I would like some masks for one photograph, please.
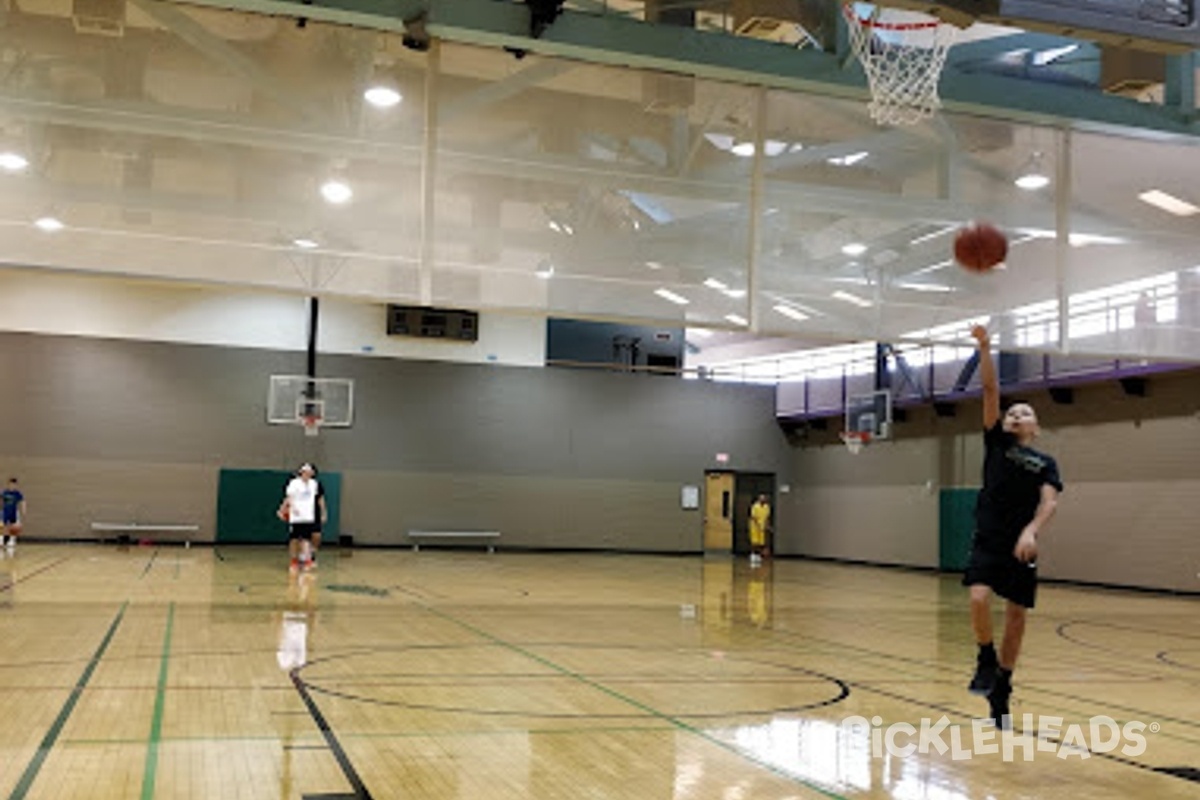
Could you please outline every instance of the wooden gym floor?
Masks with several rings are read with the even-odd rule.
[[[1043,585],[1015,682],[1014,713],[1062,717],[1064,735],[1031,740],[1047,746],[1008,762],[999,754],[954,758],[954,750],[873,757],[870,732],[843,730],[842,721],[854,715],[921,726],[945,716],[970,748],[971,722],[987,705],[964,690],[974,661],[963,590],[954,576],[784,560],[753,570],[743,561],[678,557],[327,549],[312,575],[288,574],[283,548],[133,547],[23,543],[0,565],[0,798],[58,800],[338,798],[588,798],[753,800],[822,797],[952,800],[956,798],[1200,798],[1200,599]],[[1096,753],[1057,748],[1069,726],[1099,715],[1146,725],[1143,754]]]

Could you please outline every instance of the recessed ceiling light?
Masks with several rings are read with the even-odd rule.
[[[1018,177],[1014,182],[1016,186],[1024,190],[1031,191],[1038,190],[1044,188],[1050,184],[1050,178],[1040,173],[1031,172]]]
[[[938,238],[957,229],[955,226],[947,226],[940,229],[923,235],[913,239],[910,241],[910,245],[917,245],[933,239]]]
[[[747,294],[747,290],[743,289],[727,289],[723,291],[729,298],[738,299],[744,298]]]
[[[1065,46],[1043,50],[1034,54],[1032,61],[1036,66],[1044,66],[1078,50],[1080,46],[1079,44],[1071,44]]]
[[[65,226],[63,222],[56,218],[51,216],[44,216],[37,219],[34,223],[36,227],[45,232],[51,233],[61,231]]]
[[[320,190],[322,195],[326,201],[332,204],[343,204],[349,201],[353,196],[353,191],[349,185],[342,181],[338,180],[328,180],[322,185]]]
[[[1129,241],[1121,237],[1106,236],[1102,235],[1081,233],[1070,233],[1068,237],[1068,241],[1071,246],[1078,247],[1095,244],[1104,245],[1114,245],[1125,244]]]
[[[864,308],[873,306],[872,302],[851,293],[839,290],[832,293],[832,297]]]
[[[648,268],[655,270],[661,269],[663,265],[659,262],[655,261],[646,261],[645,263]]]
[[[726,151],[731,149],[735,143],[734,137],[727,134],[705,133],[704,136],[713,146],[721,150]]]
[[[754,142],[744,141],[736,144],[731,148],[730,152],[740,157],[750,157],[754,155],[756,150]]]
[[[710,288],[721,290],[727,290],[728,286],[719,280],[714,278],[709,278],[704,281],[704,285]]]
[[[869,153],[866,151],[861,151],[842,156],[837,156],[827,159],[828,163],[840,166],[851,166],[859,162],[868,157]]]
[[[860,243],[851,243],[842,247],[842,252],[847,255],[852,257],[856,257],[866,252],[867,246]]]
[[[741,316],[736,314],[728,314],[723,318],[735,325],[744,326],[748,326],[748,320]]]
[[[941,293],[956,292],[955,288],[939,284],[915,283],[897,283],[896,287],[913,291],[929,293]]]
[[[8,151],[0,152],[0,169],[10,172],[18,172],[27,168],[29,163],[27,158],[18,153]]]
[[[369,103],[377,108],[384,109],[393,107],[399,104],[402,100],[402,96],[394,87],[383,85],[376,85],[370,87],[364,91],[364,99]]]
[[[660,288],[655,291],[656,295],[662,298],[679,305],[685,305],[690,302],[688,299],[665,288]]]
[[[1190,216],[1200,212],[1200,208],[1188,202],[1160,190],[1155,189],[1144,192],[1138,195],[1139,200],[1178,216]]]
[[[767,139],[764,143],[764,155],[772,158],[782,154],[788,150],[788,143],[780,141]]]
[[[949,260],[944,260],[918,270],[911,274],[916,275],[920,275],[940,270],[950,266],[953,262]]]
[[[782,315],[797,321],[803,321],[809,319],[809,316],[795,308],[784,304],[778,304],[773,306],[773,310]]]
[[[708,338],[713,335],[713,331],[702,328],[688,328],[687,334],[699,338]]]
[[[293,239],[293,245],[301,249],[314,249],[319,246],[318,242],[312,239],[300,237]]]

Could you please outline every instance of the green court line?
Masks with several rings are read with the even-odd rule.
[[[127,600],[121,607],[108,629],[98,648],[86,666],[59,713],[40,743],[37,750],[9,796],[9,800],[23,800],[28,793],[38,774],[79,699],[83,690],[104,654],[122,620],[128,604]]]
[[[806,779],[789,773],[737,747],[712,736],[700,729],[631,698],[517,645],[505,641],[437,609],[418,602],[421,607],[433,614],[462,627],[474,634],[541,664],[555,671],[568,676],[609,696],[631,706],[722,749],[759,766],[778,776],[799,783],[831,800],[844,800],[848,799]]]
[[[169,657],[172,635],[175,603],[171,602],[169,606],[159,671],[155,703],[152,719],[141,794],[142,800],[149,800],[153,797],[156,777],[159,747],[161,740],[162,723],[165,700],[165,690],[168,673]]]
[[[488,737],[502,735],[536,736],[541,735],[568,735],[602,733],[626,733],[675,731],[677,726],[659,725],[641,726],[614,726],[590,728],[531,729],[525,728],[491,729],[458,731],[437,730],[369,733],[349,733],[340,737],[349,740],[436,738],[440,740],[481,736]],[[283,737],[278,734],[248,735],[231,734],[227,736],[205,736],[161,737],[159,743],[177,743],[282,741]],[[79,747],[141,744],[146,740],[116,738],[112,739],[79,739],[65,740],[60,744],[64,747]],[[298,741],[309,741],[314,744],[324,742],[320,734],[304,734]]]

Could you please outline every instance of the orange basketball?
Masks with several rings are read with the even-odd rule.
[[[282,508],[276,513],[279,519],[284,522],[289,522],[290,518],[289,510],[286,508]]]
[[[1008,249],[1008,241],[1006,236],[997,228],[987,223],[974,223],[958,231],[954,243],[954,258],[965,269],[975,272],[987,272],[1006,260]]]

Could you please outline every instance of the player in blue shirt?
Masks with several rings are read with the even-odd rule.
[[[976,508],[976,527],[963,584],[970,587],[970,607],[972,624],[979,649],[975,674],[969,686],[970,692],[987,696],[992,717],[998,727],[1009,728],[1009,700],[1011,693],[1011,676],[1019,654],[1028,610],[1034,607],[1037,578],[1038,535],[1054,513],[1063,486],[1055,459],[1031,446],[1039,431],[1035,412],[1027,403],[1014,404],[1001,416],[999,386],[991,354],[989,332],[982,326],[974,327],[971,334],[979,343],[985,452],[982,484]],[[1005,629],[999,655],[993,645],[991,607],[993,593],[1006,599]]]
[[[0,521],[3,525],[3,536],[4,544],[11,550],[15,548],[16,540],[23,526],[26,510],[26,505],[24,496],[18,487],[18,479],[14,477],[9,479],[7,486],[0,496],[0,502],[2,502],[2,511],[0,511]]]

